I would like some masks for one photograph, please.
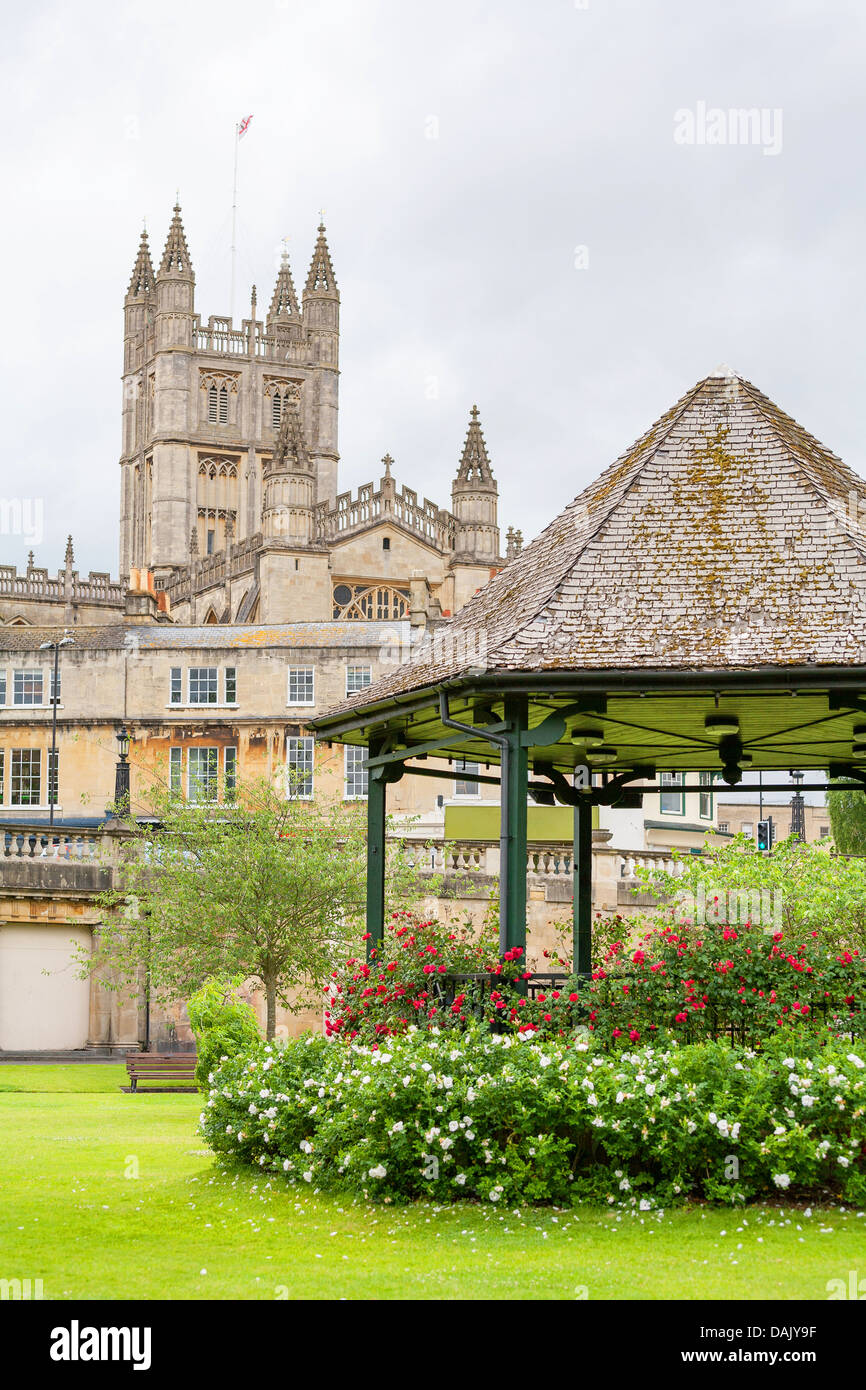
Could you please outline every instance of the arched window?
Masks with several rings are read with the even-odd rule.
[[[385,585],[376,585],[337,583],[333,589],[333,617],[360,620],[397,620],[408,616],[409,606],[409,590]]]
[[[214,423],[218,422],[218,394],[217,387],[212,384],[208,389],[208,419],[209,423]]]
[[[228,391],[227,387],[224,383],[219,390],[219,423],[227,423],[228,419]]]
[[[282,407],[283,403],[282,396],[278,391],[275,391],[272,398],[272,423],[274,430],[280,427],[282,416]]]

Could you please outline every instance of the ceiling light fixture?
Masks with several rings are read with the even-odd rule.
[[[592,765],[611,764],[617,761],[618,754],[616,749],[608,745],[600,744],[602,745],[587,748],[586,755],[586,761]]]
[[[604,741],[604,731],[600,729],[591,728],[589,729],[573,729],[570,735],[570,740],[573,745],[592,747],[603,745]]]
[[[738,716],[731,714],[711,714],[706,717],[704,723],[705,732],[712,737],[721,737],[738,734],[740,726]]]

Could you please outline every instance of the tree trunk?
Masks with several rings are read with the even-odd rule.
[[[266,1039],[269,1043],[274,1040],[276,1023],[275,1019],[276,1009],[276,982],[272,977],[264,980],[266,996]]]

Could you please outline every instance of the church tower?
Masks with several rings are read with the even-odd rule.
[[[497,518],[499,494],[478,416],[478,406],[473,406],[455,480],[452,485],[452,512],[456,522],[455,547],[450,565],[455,581],[455,612],[503,566],[499,553],[499,526]]]
[[[190,524],[189,432],[191,417],[192,373],[194,346],[194,276],[179,207],[176,203],[156,281],[156,299],[153,377],[151,538],[150,549],[144,568],[153,569],[156,579],[169,577],[174,567],[185,563]]]
[[[120,537],[120,574],[127,578],[135,556],[150,545],[150,471],[146,463],[142,443],[148,431],[148,414],[151,404],[145,385],[143,366],[147,356],[147,339],[152,332],[155,309],[155,276],[146,229],[142,234],[130,281],[124,301],[124,343],[122,421],[122,459]]]
[[[503,563],[499,553],[500,537],[497,517],[498,503],[498,487],[493,475],[476,405],[472,406],[468,430],[456,476],[452,485],[452,511],[456,524],[455,542],[451,566],[454,576],[454,602],[456,611],[480,588]]]
[[[258,610],[259,619],[264,622],[300,620],[325,621],[330,617],[331,595],[328,547],[317,543],[315,531],[316,469],[306,445],[298,395],[293,392],[284,402],[279,435],[271,459],[265,464],[263,490],[262,541],[258,564],[260,595]]]
[[[309,403],[306,421],[317,478],[317,502],[327,501],[332,508],[336,501],[338,460],[337,437],[339,358],[339,316],[340,298],[326,237],[324,223],[320,223],[311,263],[303,294],[303,320],[309,336],[312,359],[318,366]]]
[[[195,309],[195,277],[179,206],[175,206],[161,261],[155,273],[143,236],[124,305],[125,318],[121,528],[121,574],[125,577],[132,568],[153,570],[156,586],[167,591],[173,607],[182,613],[190,591],[189,537],[197,530],[196,582],[225,579],[225,607],[235,622],[242,607],[235,587],[254,600],[247,575],[262,539],[266,501],[265,474],[277,444],[285,411],[293,400],[311,470],[312,504],[331,507],[336,503],[338,456],[339,294],[324,226],[320,224],[301,304],[297,296],[287,253],[283,253],[267,315],[258,319],[254,286],[249,316],[236,325],[230,317],[210,316],[204,323]]]

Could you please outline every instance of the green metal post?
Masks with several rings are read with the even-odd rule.
[[[527,729],[527,702],[525,697],[509,697],[505,699],[504,719],[508,726],[503,736],[501,779],[500,894],[500,954],[519,946],[525,953],[526,945],[528,751],[522,743],[521,734]]]
[[[383,767],[371,771],[368,780],[367,815],[366,930],[368,934],[367,955],[368,959],[375,948],[381,945],[384,936],[385,880],[386,784]],[[368,756],[376,756],[382,749],[382,739],[371,739],[369,743]]]
[[[573,845],[573,966],[575,973],[589,975],[591,971],[592,929],[592,805],[584,800],[574,806]]]

